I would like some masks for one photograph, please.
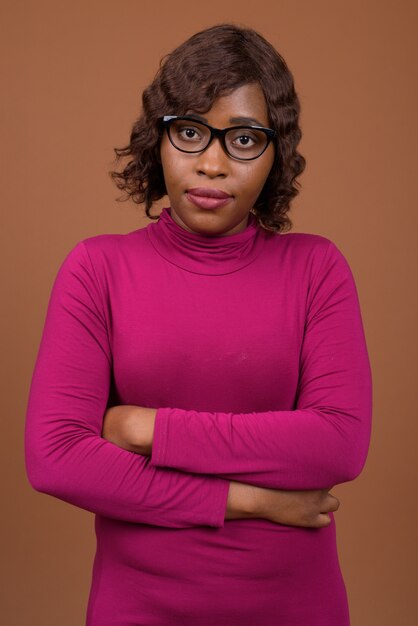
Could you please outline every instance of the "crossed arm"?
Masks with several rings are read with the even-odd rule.
[[[157,468],[170,468],[197,475],[206,475],[274,489],[321,489],[355,479],[364,467],[370,441],[372,406],[372,380],[357,292],[351,271],[346,261],[334,244],[330,244],[319,274],[311,285],[310,304],[307,316],[300,360],[300,375],[295,409],[247,413],[204,412],[170,407],[151,408],[130,406],[114,407],[105,419],[104,436],[114,436],[119,446],[150,456],[150,465]]]
[[[27,473],[34,488],[96,513],[128,521],[175,527],[186,527],[199,524],[223,526],[230,480],[237,480],[250,484],[280,489],[308,489],[325,488],[354,478],[361,471],[367,454],[371,423],[371,375],[354,281],[343,257],[334,251],[323,274],[328,278],[318,283],[307,320],[301,360],[299,394],[295,410],[240,414],[199,412],[171,407],[111,407],[103,423],[111,376],[111,355],[105,320],[99,303],[101,296],[87,250],[82,242],[71,251],[61,268],[54,284],[29,396],[25,437]],[[128,411],[122,432],[107,430],[107,417],[120,411]]]
[[[175,528],[184,528],[202,525],[220,527],[224,525],[229,482],[216,477],[189,474],[175,470],[157,468],[150,465],[149,457],[122,449],[102,437],[103,417],[106,411],[112,374],[112,358],[106,322],[100,305],[102,298],[85,244],[81,241],[67,256],[60,268],[52,289],[43,331],[31,383],[26,413],[25,436],[25,456],[27,476],[33,488],[96,514],[123,521]]]

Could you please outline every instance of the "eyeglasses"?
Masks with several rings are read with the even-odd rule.
[[[252,160],[261,156],[275,135],[275,130],[258,126],[235,126],[222,129],[214,128],[205,123],[196,121],[194,118],[186,116],[165,116],[160,119],[161,124],[165,127],[170,141],[175,148],[185,153],[195,153],[204,151],[210,144],[214,137],[218,137],[225,151],[232,158],[240,160]]]

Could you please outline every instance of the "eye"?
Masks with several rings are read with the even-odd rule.
[[[201,141],[202,137],[200,133],[198,128],[192,126],[180,125],[175,126],[175,131],[178,138],[183,141],[192,142],[197,141]]]
[[[253,138],[248,135],[242,135],[235,139],[234,142],[243,147],[247,146],[251,146],[256,142]]]
[[[243,149],[247,149],[252,148],[260,143],[260,138],[256,132],[245,129],[245,131],[241,130],[237,130],[227,136],[232,146],[236,148]]]

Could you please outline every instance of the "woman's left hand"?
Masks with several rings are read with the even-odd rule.
[[[151,455],[156,409],[131,405],[117,405],[108,409],[104,415],[102,433],[102,437],[120,447],[129,451],[148,456]]]

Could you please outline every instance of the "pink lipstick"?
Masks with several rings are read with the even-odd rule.
[[[220,189],[204,188],[194,188],[187,190],[186,194],[187,198],[194,204],[200,208],[207,209],[214,209],[226,205],[233,197]]]

